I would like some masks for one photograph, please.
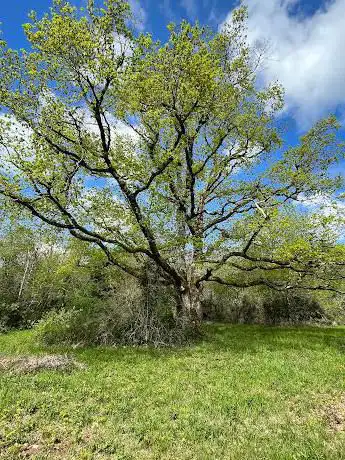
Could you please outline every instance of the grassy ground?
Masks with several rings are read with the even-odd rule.
[[[68,350],[73,356],[88,367],[68,372],[46,370],[34,373],[21,374],[0,370],[0,458],[73,459],[232,459],[240,460],[303,459],[345,459],[345,328],[320,329],[316,328],[270,328],[251,326],[209,326],[204,342],[189,348],[176,350],[120,349],[101,348]],[[62,353],[67,350],[43,350],[36,346],[31,332],[20,332],[0,336],[0,353],[4,355]]]

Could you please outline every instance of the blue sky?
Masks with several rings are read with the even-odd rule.
[[[184,18],[192,21],[197,20],[216,28],[224,21],[229,12],[238,2],[231,0],[131,0],[135,10],[143,9],[145,21],[145,30],[152,32],[162,40],[166,37],[166,25],[169,21],[173,21],[177,22]],[[11,46],[16,47],[25,46],[24,36],[20,29],[22,24],[27,21],[27,15],[30,10],[34,10],[40,13],[46,12],[51,4],[51,0],[16,0],[6,1],[2,0],[0,11],[0,19],[5,37]],[[303,0],[298,4],[297,11],[302,11],[307,15],[311,15],[324,4],[318,0]],[[84,0],[72,0],[71,3],[78,5],[82,4]]]
[[[286,89],[286,109],[283,116],[288,123],[289,129],[286,139],[289,143],[295,143],[299,134],[307,129],[318,119],[332,113],[336,113],[341,121],[345,121],[345,0],[246,0],[249,10],[249,40],[253,42],[265,40],[269,45],[269,57],[260,77],[262,82],[267,83],[273,80],[280,80]],[[237,3],[232,0],[130,0],[139,19],[138,24],[139,29],[151,32],[163,42],[167,36],[166,24],[171,21],[177,22],[184,18],[193,21],[197,20],[216,29],[229,18],[232,10]],[[28,12],[33,9],[41,14],[49,9],[51,0],[1,0],[0,19],[4,36],[10,46],[16,48],[26,46],[21,26],[27,19]],[[81,5],[87,0],[71,0],[75,5]]]

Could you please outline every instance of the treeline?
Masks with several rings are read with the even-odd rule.
[[[40,340],[48,344],[57,343],[90,344],[112,344],[119,343],[164,345],[180,343],[186,339],[186,329],[177,327],[173,312],[177,304],[172,288],[163,284],[154,266],[148,262],[146,280],[141,282],[110,265],[102,252],[82,242],[42,229],[34,228],[30,225],[11,224],[1,228],[0,249],[0,333],[13,329],[35,328]],[[341,295],[327,292],[310,293],[296,290],[277,292],[266,287],[254,287],[245,290],[210,284],[203,292],[202,300],[204,320],[238,323],[290,324],[312,323],[343,323],[345,318],[345,303]]]

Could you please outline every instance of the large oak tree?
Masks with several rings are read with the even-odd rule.
[[[288,203],[320,193],[333,194],[341,183],[329,174],[329,168],[342,156],[342,148],[336,141],[337,121],[332,117],[321,121],[300,139],[299,145],[284,150],[277,126],[276,114],[283,107],[283,91],[277,83],[260,89],[256,82],[263,53],[248,47],[245,38],[246,9],[235,10],[232,21],[218,33],[184,22],[178,26],[169,25],[170,37],[165,44],[156,43],[150,35],[135,36],[130,27],[131,21],[129,6],[124,0],[108,0],[101,9],[90,0],[86,9],[79,10],[62,0],[55,0],[51,12],[40,19],[32,12],[31,22],[23,26],[30,46],[26,51],[11,50],[1,41],[0,74],[0,103],[2,112],[0,128],[1,155],[0,192],[43,222],[69,232],[74,236],[99,247],[111,263],[137,278],[143,278],[148,259],[153,262],[164,282],[173,286],[179,300],[178,315],[196,324],[202,315],[200,300],[203,285],[210,281],[241,287],[263,284],[280,289],[288,287],[286,277],[278,281],[271,273],[291,273],[306,281],[325,261],[321,242],[317,253],[277,249],[275,245],[260,245],[260,237],[270,231],[279,233],[279,209]],[[341,252],[335,247],[327,260],[335,266],[341,263]],[[311,284],[311,288],[330,288],[328,284]],[[242,274],[247,272],[259,274],[249,279]]]

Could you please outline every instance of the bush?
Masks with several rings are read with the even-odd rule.
[[[206,291],[204,295],[203,304],[204,319],[211,321],[228,322],[236,324],[251,324],[259,321],[259,307],[260,301],[257,296],[245,291],[241,289],[233,289],[222,286],[214,286],[212,290]]]
[[[0,333],[9,331],[12,328],[19,328],[21,325],[21,319],[20,306],[16,303],[12,303],[8,304],[3,302],[0,306]]]
[[[117,344],[130,345],[150,345],[155,346],[176,345],[184,343],[189,337],[189,332],[177,326],[171,312],[171,306],[164,297],[160,296],[153,297],[152,293],[148,296],[146,292],[133,283],[130,287],[126,286],[120,288],[107,299],[97,301],[82,308],[74,308],[67,310],[53,311],[44,317],[35,328],[36,335],[39,341],[46,345],[60,344],[77,345],[113,345]]]
[[[254,288],[245,290],[241,289],[222,288],[214,287],[213,289],[205,293],[204,304],[205,319],[213,321],[226,322],[237,324],[244,324],[261,323],[273,325],[274,324],[297,324],[313,322],[329,322],[331,315],[325,309],[317,297],[313,297],[310,293],[306,294],[291,291],[283,292],[279,292],[268,289],[258,288]]]
[[[291,292],[292,293],[271,293],[271,295],[264,299],[263,308],[264,320],[266,324],[288,324],[286,323],[296,324],[314,322],[318,322],[327,320],[327,315],[319,302],[312,297],[309,296]]]

